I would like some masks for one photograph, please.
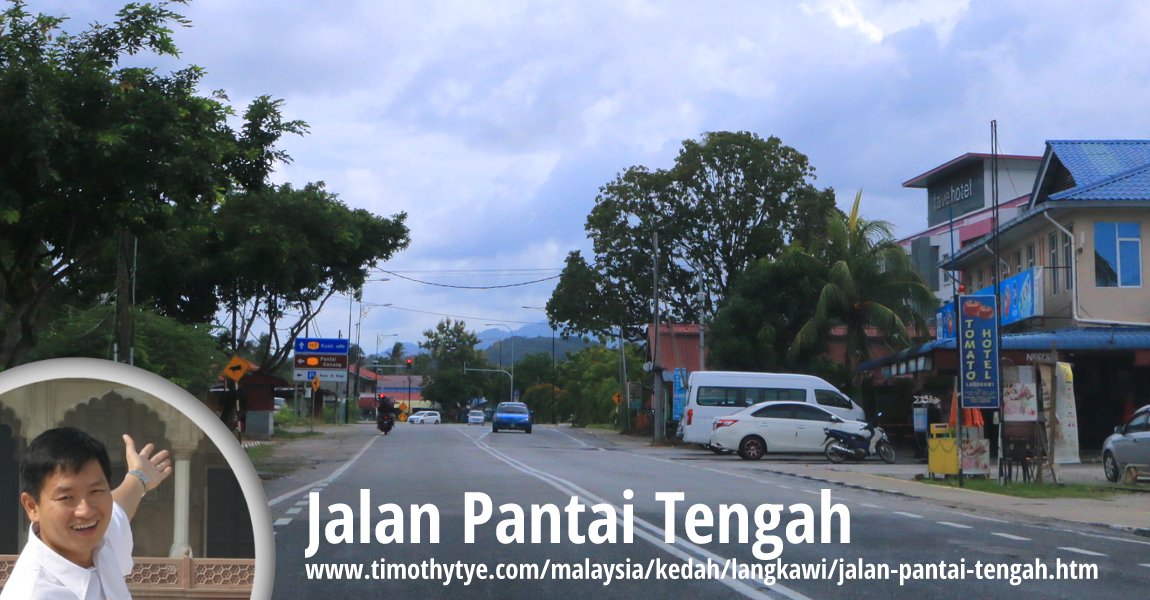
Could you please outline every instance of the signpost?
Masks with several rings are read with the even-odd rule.
[[[222,375],[237,384],[248,371],[250,367],[250,363],[239,356],[234,355],[224,369]]]
[[[336,338],[296,338],[294,345],[294,381],[312,381],[314,385],[319,386],[314,382],[335,382],[340,383],[348,381],[348,360],[349,340]]]
[[[999,354],[995,295],[965,295],[959,297],[957,346],[960,366],[961,392],[961,408],[998,409],[1000,405]]]

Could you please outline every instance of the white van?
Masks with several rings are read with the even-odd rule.
[[[685,443],[709,444],[713,418],[724,416],[756,403],[766,401],[800,401],[816,404],[845,419],[860,421],[865,421],[865,414],[862,408],[823,379],[810,375],[749,372],[707,371],[696,371],[689,376],[687,402],[683,415],[681,427]]]

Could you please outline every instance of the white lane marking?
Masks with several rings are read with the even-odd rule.
[[[1012,522],[1005,520],[971,514],[965,514],[964,512],[964,516],[968,518],[977,519],[992,522],[1003,524],[1009,524]]]
[[[556,428],[554,431],[576,442],[582,446],[587,447],[591,447],[590,445],[579,439]],[[598,448],[601,450],[603,448]]]
[[[289,509],[285,511],[285,514],[292,515],[298,514],[302,511],[301,507],[296,506]]]
[[[291,523],[292,519],[290,518],[282,518],[276,520],[273,524],[273,526],[283,526]]]
[[[912,513],[897,511],[893,511],[893,515],[894,514],[916,519],[920,519],[924,517],[923,516]]]
[[[952,522],[944,521],[937,521],[937,525],[938,524],[950,527],[962,529],[972,529],[972,527],[967,525]]]
[[[1070,552],[1082,554],[1090,556],[1108,556],[1107,554],[1091,551],[1074,547],[1058,547],[1058,549]]]
[[[313,482],[281,495],[269,501],[268,506],[270,507],[299,494],[305,491],[320,491],[314,488],[321,488],[344,473],[353,464],[357,461],[380,436],[372,436],[370,440],[351,458],[329,476],[316,482]]]
[[[996,532],[992,532],[992,535],[1012,540],[1019,541],[1031,541],[1031,538],[1004,533]]]
[[[800,492],[814,495],[818,496],[822,495],[820,491],[805,489],[799,489]]]
[[[594,503],[610,504],[618,513],[622,513],[622,508],[588,491],[569,481],[547,472],[536,469],[510,457],[497,450],[476,440],[475,445],[515,469],[548,484],[563,493],[573,496],[579,496]],[[639,526],[635,532],[637,536],[649,542],[657,548],[682,560],[688,560],[693,557],[707,559],[721,563],[725,559],[705,549],[677,537],[673,544],[662,543],[665,535],[664,530],[641,518],[635,518],[634,523]],[[720,579],[720,583],[749,598],[762,598],[766,591],[775,592],[793,600],[812,600],[803,594],[779,584],[767,588],[763,586],[757,587],[736,579]]]
[[[886,508],[881,506],[867,503],[861,503],[860,506],[861,506],[874,509],[881,509]]]
[[[1150,563],[1140,563],[1140,567],[1141,566],[1145,567],[1150,568]]]

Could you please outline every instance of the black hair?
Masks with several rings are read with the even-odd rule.
[[[111,469],[109,455],[104,444],[87,433],[72,427],[60,427],[45,431],[36,437],[28,446],[21,460],[20,467],[20,477],[21,491],[29,494],[38,501],[44,481],[59,470],[69,474],[78,473],[92,460],[97,460],[107,480],[111,482]]]

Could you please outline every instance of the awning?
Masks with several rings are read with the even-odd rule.
[[[1092,327],[1002,334],[1000,350],[1020,350],[1047,351],[1054,349],[1061,351],[1130,351],[1150,349],[1150,328],[1122,327]],[[947,339],[928,342],[881,358],[863,362],[857,367],[857,371],[865,371],[924,355],[940,349],[955,350],[955,339]]]

